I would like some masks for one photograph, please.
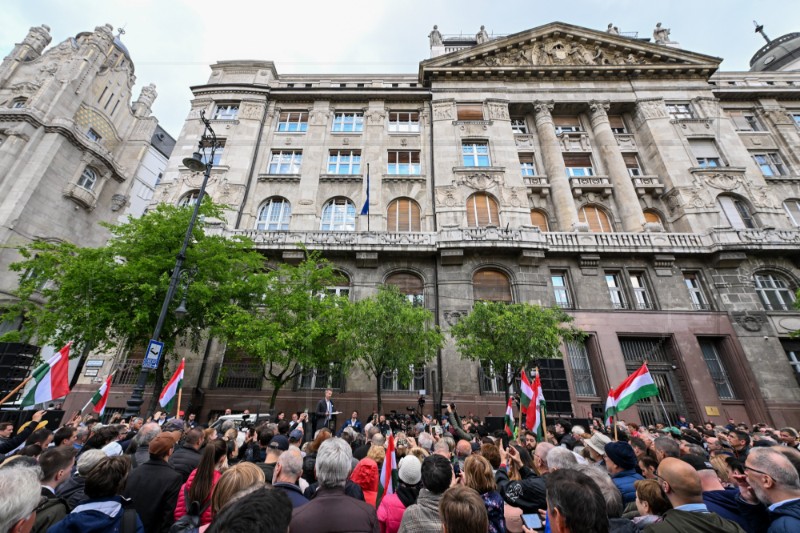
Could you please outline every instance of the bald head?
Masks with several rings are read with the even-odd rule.
[[[456,455],[460,458],[465,458],[472,454],[472,448],[470,442],[462,439],[457,442],[456,447]]]
[[[539,473],[542,474],[549,472],[547,461],[547,457],[550,451],[555,447],[553,444],[546,442],[541,442],[537,444],[534,453],[534,464]]]
[[[670,501],[674,507],[691,503],[702,503],[702,488],[699,476],[695,469],[687,463],[679,459],[673,458],[666,458],[658,465],[658,474],[662,480],[662,487],[665,491]]]

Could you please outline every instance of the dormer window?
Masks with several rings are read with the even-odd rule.
[[[93,128],[89,128],[86,133],[86,135],[91,141],[96,142],[100,142],[102,138]]]
[[[84,170],[78,180],[77,185],[82,188],[90,191],[93,190],[97,180],[97,175],[95,171],[87,166]]]

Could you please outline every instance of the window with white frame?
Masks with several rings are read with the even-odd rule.
[[[689,103],[670,103],[666,104],[667,110],[672,119],[691,119],[695,118],[694,114],[691,107]]]
[[[490,167],[489,146],[487,141],[462,141],[462,159],[464,167]]]
[[[327,202],[323,207],[322,212],[320,229],[323,231],[355,231],[355,218],[356,214],[354,205],[349,199],[340,197],[341,198],[335,198]]]
[[[213,120],[236,120],[238,116],[239,108],[239,103],[218,103],[214,110],[213,116]]]
[[[748,205],[741,199],[726,195],[719,195],[717,200],[728,221],[733,229],[756,229],[757,225]]]
[[[96,142],[100,142],[102,138],[100,134],[95,130],[92,128],[88,128],[86,135],[90,140]]]
[[[532,153],[519,153],[519,161],[520,163],[522,176],[535,176],[536,172],[534,156]]]
[[[564,153],[563,155],[567,176],[572,177],[582,177],[593,176],[594,174],[591,158],[589,154],[574,154]]]
[[[78,180],[77,185],[82,188],[90,191],[94,189],[97,181],[97,175],[95,171],[89,167],[86,167],[83,171],[81,175]]]
[[[287,199],[280,197],[274,197],[269,199],[259,208],[256,226],[256,230],[277,231],[285,231],[289,229],[289,225],[291,214],[291,205]]]
[[[764,127],[756,116],[752,111],[733,110],[728,111],[734,123],[734,126],[737,131],[756,132],[765,131]]]
[[[703,168],[723,166],[715,141],[712,139],[690,139],[689,144],[697,162],[697,166]]]
[[[754,153],[753,156],[754,160],[761,170],[762,174],[766,177],[783,176],[787,174],[785,166],[779,153],[777,152],[766,152],[762,153]]]
[[[609,115],[608,118],[611,129],[614,134],[624,134],[628,133],[625,123],[622,116],[618,115]]]
[[[627,309],[628,307],[626,300],[619,273],[609,272],[605,272],[605,278],[606,284],[608,289],[613,309]]]
[[[784,341],[784,349],[786,354],[789,361],[790,366],[794,374],[800,379],[800,350],[798,348],[796,343],[789,343]]]
[[[411,379],[400,379],[398,370],[393,370],[383,373],[381,381],[381,387],[383,391],[413,392],[425,389],[425,370],[424,365],[410,365]]]
[[[626,167],[630,176],[633,177],[641,176],[643,173],[639,161],[637,154],[633,153],[623,153],[623,159],[626,165]]]
[[[647,285],[647,281],[643,272],[632,272],[629,276],[634,304],[637,309],[644,310],[653,309],[653,303]]]
[[[510,122],[512,130],[514,134],[528,134],[529,132],[527,124],[524,118],[516,117],[512,117]]]
[[[25,107],[27,102],[27,98],[17,98],[13,100],[12,99],[11,106],[9,106],[13,109],[20,109]]]
[[[332,132],[362,132],[364,123],[362,112],[337,112],[334,116],[332,127]]]
[[[408,150],[404,151],[396,150],[389,150],[388,153],[387,173],[395,175],[421,175],[420,155],[420,151],[416,150]]]
[[[214,156],[211,162],[212,166],[219,166],[223,153],[225,145],[225,139],[218,139],[216,148],[214,150]],[[212,152],[212,148],[210,142],[204,142],[201,148],[202,164],[208,164]]]
[[[199,196],[199,190],[193,190],[188,192],[181,197],[178,202],[178,206],[181,207],[193,206],[197,203]],[[208,196],[206,193],[204,196]]]
[[[795,296],[794,291],[790,289],[789,284],[781,277],[775,274],[767,272],[754,274],[754,283],[755,289],[765,309],[770,310],[790,310],[794,308]]]
[[[416,133],[420,131],[420,125],[419,112],[415,111],[391,111],[389,115],[388,131],[394,133]]]
[[[580,132],[584,131],[578,116],[553,116],[554,126],[557,134]]]
[[[566,271],[555,271],[551,273],[551,280],[555,303],[559,307],[569,309],[573,308],[570,292],[568,277]]]
[[[350,175],[361,175],[361,154],[360,150],[330,150],[329,155],[327,169],[327,174]]]
[[[269,174],[300,174],[302,159],[302,150],[272,150],[268,171]]]
[[[587,346],[585,341],[569,341],[565,343],[570,367],[571,367],[572,375],[576,396],[581,397],[592,397],[597,395],[596,387],[593,377]]]
[[[799,129],[800,127],[800,112],[795,112],[790,114],[795,124]]]
[[[795,226],[800,227],[800,200],[796,199],[789,199],[782,202],[787,215]]]
[[[713,339],[698,339],[704,359],[707,365],[718,394],[719,398],[723,400],[736,398],[735,392],[728,373],[721,357],[721,350],[720,341]]]
[[[306,132],[308,127],[308,112],[304,111],[288,111],[280,113],[276,131],[281,132]]]
[[[711,309],[704,293],[702,283],[697,272],[683,272],[684,282],[687,288],[693,308],[696,310],[706,310]]]

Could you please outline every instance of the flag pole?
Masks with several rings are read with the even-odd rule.
[[[618,426],[616,420],[613,419],[616,417],[611,417],[611,419],[614,429],[614,440],[617,441],[618,441]]]
[[[366,198],[367,206],[367,215],[368,233],[370,233],[370,220],[369,203],[370,199],[369,199],[370,177],[370,165],[371,164],[367,163],[367,200]]]
[[[667,421],[669,426],[672,426],[672,424],[666,410],[660,397],[657,397],[658,401],[661,406],[665,416],[665,418]]]
[[[182,398],[183,380],[181,379],[180,383],[180,387],[178,391],[177,408],[176,414],[176,418],[180,418],[180,409]],[[181,364],[182,365],[186,364],[185,363],[185,358],[183,358]]]
[[[3,398],[0,401],[0,405],[4,404],[7,401],[17,393],[21,389],[31,380],[33,376],[31,375],[26,378],[16,387]]]

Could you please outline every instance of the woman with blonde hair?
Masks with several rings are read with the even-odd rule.
[[[466,460],[464,466],[463,485],[473,489],[479,493],[488,512],[489,522],[488,533],[505,533],[504,503],[502,498],[498,492],[491,464],[486,458],[480,455],[470,455]]]
[[[371,446],[368,451],[367,456],[369,458],[376,462],[378,466],[378,472],[381,469],[386,455],[386,451],[384,447],[380,446]]]
[[[237,498],[247,493],[265,485],[265,476],[263,471],[253,463],[247,462],[241,462],[227,470],[222,474],[214,488],[211,504],[212,522],[225,505],[233,501],[235,496]],[[207,525],[200,528],[201,533],[209,526]]]

